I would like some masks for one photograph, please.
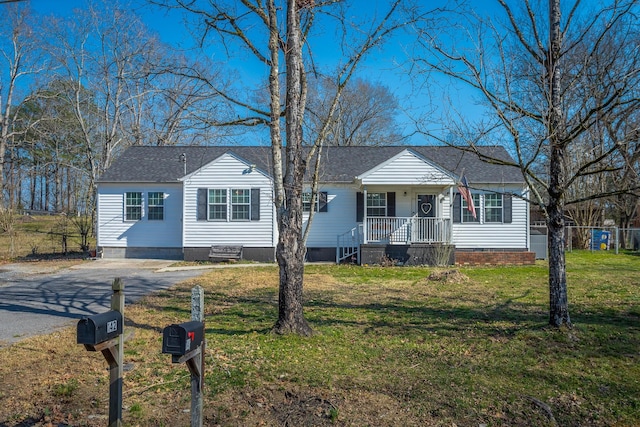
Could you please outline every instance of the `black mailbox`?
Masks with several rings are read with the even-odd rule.
[[[163,333],[162,353],[181,356],[195,349],[202,344],[204,337],[204,323],[197,321],[190,321],[183,323],[170,325],[164,328]]]
[[[122,334],[123,330],[123,322],[122,313],[112,310],[106,312],[83,318],[77,323],[77,343],[94,346],[98,344],[109,340]]]

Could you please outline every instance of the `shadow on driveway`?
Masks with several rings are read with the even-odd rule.
[[[124,282],[125,303],[129,304],[152,292],[168,288],[179,282],[199,275],[203,272],[199,270],[185,270],[158,272],[174,262],[161,260],[95,260],[85,262],[66,269],[47,268],[37,263],[11,264],[0,266],[0,346],[10,344],[30,336],[54,332],[55,329],[72,324],[72,320],[108,310],[112,293],[111,286],[114,279],[120,277]]]

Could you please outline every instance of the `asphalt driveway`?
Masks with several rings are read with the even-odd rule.
[[[0,347],[13,343],[30,336],[49,333],[59,328],[77,323],[79,318],[108,310],[112,293],[111,286],[114,279],[119,276],[125,284],[125,304],[131,303],[143,296],[158,290],[165,289],[181,281],[202,274],[202,270],[194,269],[166,269],[173,262],[158,260],[100,260],[88,261],[70,268],[55,271],[43,264],[32,263],[0,265]]]

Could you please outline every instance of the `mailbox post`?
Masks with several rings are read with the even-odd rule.
[[[202,390],[204,383],[204,358],[205,352],[204,325],[204,314],[203,310],[204,302],[203,290],[199,285],[192,289],[192,320],[179,324],[173,324],[164,328],[163,333],[162,354],[172,354],[172,363],[186,363],[191,375],[191,427],[203,427],[202,411],[203,405]]]
[[[116,278],[113,283],[112,288],[114,292],[111,301],[111,311],[83,318],[77,323],[77,344],[83,344],[88,351],[101,351],[109,365],[110,378],[109,419],[108,427],[122,427],[122,380],[123,346],[124,338],[123,333],[124,291],[124,285],[120,279]]]

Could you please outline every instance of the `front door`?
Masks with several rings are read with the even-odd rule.
[[[433,218],[436,216],[435,195],[418,195],[417,198],[418,207],[417,211],[418,213],[418,217],[425,218]]]
[[[418,195],[417,198],[418,207],[417,212],[418,219],[413,222],[412,231],[412,240],[415,242],[432,242],[437,234],[435,219],[436,217],[436,195]]]

